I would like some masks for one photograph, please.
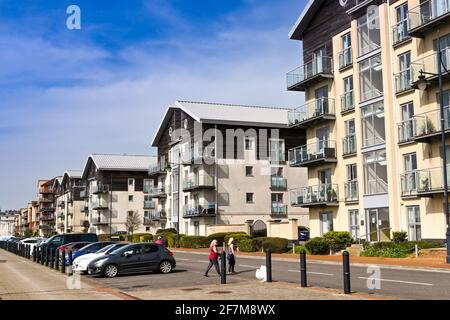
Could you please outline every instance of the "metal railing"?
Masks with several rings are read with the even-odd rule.
[[[183,208],[183,213],[184,217],[189,217],[203,215],[215,215],[215,203],[211,202],[200,202],[200,203],[189,205],[185,205]]]
[[[287,179],[282,177],[275,176],[271,176],[270,178],[271,182],[271,188],[274,189],[286,189],[287,187]]]
[[[439,18],[444,15],[450,13],[450,0],[428,0],[422,2],[419,6],[415,7],[408,11],[409,22],[410,30],[418,28],[434,20]]]
[[[437,167],[436,168],[424,169],[419,169],[411,171],[401,174],[401,180],[402,194],[403,196],[420,193],[425,193],[429,192],[440,191],[444,189],[443,167]],[[450,177],[447,178],[449,186],[450,184]],[[447,165],[447,170],[450,170],[450,165]]]
[[[409,31],[409,20],[403,20],[396,24],[393,28],[393,44],[395,45],[404,41],[410,38],[408,31]]]
[[[406,91],[412,88],[412,72],[410,68],[407,69],[394,75],[395,81],[395,87],[396,93],[400,93],[401,92]]]
[[[166,172],[167,166],[167,162],[165,161],[160,161],[155,165],[150,166],[149,170],[148,171],[149,175],[152,175]]]
[[[356,135],[350,135],[343,138],[343,155],[348,155],[356,153],[357,149],[357,146]]]
[[[99,225],[105,225],[109,224],[109,220],[105,217],[101,216],[96,216],[98,217],[92,217],[90,220],[90,224],[94,226]]]
[[[338,185],[334,184],[319,184],[321,185],[311,186],[291,190],[290,193],[291,205],[297,206],[306,205],[326,203],[338,203],[339,199],[338,190]]]
[[[214,187],[215,185],[214,181],[214,177],[204,174],[200,174],[184,180],[183,183],[183,190],[187,190],[192,189],[204,187]]]
[[[101,209],[105,209],[109,207],[108,202],[106,200],[102,199],[98,199],[98,200],[93,201],[91,206],[93,210]]]
[[[414,118],[410,118],[399,123],[398,126],[398,131],[399,143],[407,142],[409,141],[413,141],[417,134],[416,131],[416,122]]]
[[[331,115],[334,116],[335,114],[335,106],[334,99],[324,98],[320,98],[299,107],[295,110],[288,112],[288,121],[289,125],[301,124],[309,120],[317,118],[321,116]]]
[[[411,82],[414,83],[419,80],[419,76],[421,75],[421,71],[425,72],[424,76],[427,80],[436,76],[431,75],[432,74],[436,75],[439,71],[439,66],[441,66],[441,71],[443,74],[447,74],[447,70],[450,70],[450,47],[446,47],[441,50],[441,57],[442,63],[439,63],[438,58],[438,53],[436,52],[432,54],[426,56],[420,59],[413,61],[410,66],[411,72]]]
[[[153,201],[149,200],[144,200],[144,209],[155,209],[155,203]]]
[[[92,186],[92,194],[96,194],[105,193],[109,192],[109,185],[104,185],[100,183],[99,183]]]
[[[354,94],[353,90],[352,90],[345,93],[341,96],[341,112],[345,112],[347,111],[354,110],[355,107],[354,102]]]
[[[349,181],[344,184],[345,196],[345,201],[356,201],[359,199],[359,195],[358,182],[356,181]]]
[[[436,109],[431,111],[413,116],[411,119],[406,120],[402,122],[398,125],[399,131],[399,141],[403,142],[411,140],[425,136],[436,134],[439,134],[441,130],[440,109]],[[444,106],[444,116],[445,130],[450,130],[450,106]]]
[[[271,215],[274,216],[286,216],[287,214],[288,207],[286,204],[278,203],[272,203],[271,208]]]
[[[161,196],[166,195],[166,188],[164,187],[153,187],[149,189],[148,193],[149,195],[154,197],[157,196]]]
[[[289,150],[289,165],[294,166],[299,165],[306,162],[328,158],[335,159],[336,157],[336,142],[333,140],[322,140],[317,142],[294,148]]]
[[[341,69],[351,65],[352,63],[352,47],[349,47],[339,52],[339,68]]]
[[[289,72],[288,72],[286,77],[287,81],[287,87],[290,88],[315,76],[321,74],[328,74],[333,75],[333,67],[332,58],[328,57],[320,57],[322,58],[317,58]]]

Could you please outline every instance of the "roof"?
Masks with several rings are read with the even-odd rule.
[[[302,40],[303,37],[303,33],[307,27],[317,11],[325,0],[309,0],[296,22],[292,28],[289,34],[289,38],[295,40]]]
[[[64,173],[66,174],[70,177],[68,178],[81,178],[83,173],[83,171],[81,170],[68,170]]]
[[[88,165],[90,160],[92,160],[98,170],[125,171],[147,171],[153,165],[157,164],[157,156],[139,155],[115,154],[91,154],[88,158],[85,168],[82,174],[82,177],[86,177]]]
[[[168,123],[175,109],[180,109],[189,115],[196,121],[203,123],[236,125],[260,127],[267,127],[282,128],[287,127],[288,112],[294,108],[268,107],[218,103],[183,101],[176,101],[174,105],[168,107],[155,136],[152,142],[152,146],[156,147],[162,135],[164,130]]]

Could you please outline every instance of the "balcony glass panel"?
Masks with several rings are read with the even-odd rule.
[[[293,111],[288,111],[288,117],[289,125],[293,125],[305,122],[309,121],[308,120],[327,115],[335,115],[335,108],[334,99],[322,98],[315,100],[300,107]]]
[[[356,153],[356,135],[351,135],[344,138],[343,139],[343,154],[346,155],[352,154]]]
[[[345,112],[347,111],[354,110],[354,93],[353,91],[349,91],[341,96],[341,112]]]
[[[333,69],[332,58],[328,57],[320,57],[309,62],[287,73],[287,87],[289,88],[295,86],[295,85],[315,76],[321,74],[333,74]]]
[[[408,28],[408,20],[403,20],[393,27],[393,41],[394,45],[395,45],[404,41],[408,39],[409,37]]]
[[[394,75],[395,80],[396,92],[397,93],[399,93],[408,90],[412,88],[412,74],[411,69],[408,69]]]
[[[280,203],[272,203],[271,210],[271,214],[277,216],[286,216],[287,214],[287,205]]]
[[[336,159],[336,142],[332,140],[323,140],[295,148],[289,150],[289,162],[291,166],[299,165],[301,163],[328,158]]]
[[[357,201],[359,197],[358,190],[358,182],[356,181],[349,181],[344,184],[345,189],[345,201]]]
[[[447,70],[450,70],[450,47],[447,47],[441,50],[441,59],[443,63],[439,64],[437,52],[417,60],[411,63],[411,82],[416,82],[421,74],[421,71],[428,73],[434,74],[435,75],[425,74],[426,79],[435,78],[439,71],[438,66],[440,65],[442,74],[447,74]]]
[[[450,0],[426,0],[428,1],[423,1],[420,5],[412,9],[408,13],[409,19],[410,29],[414,29],[422,26],[450,12]]]
[[[436,168],[410,171],[405,173],[401,175],[401,180],[402,194],[405,195],[411,194],[424,193],[443,190],[444,186],[443,170],[441,166]],[[450,174],[447,178],[448,185],[450,185]],[[447,165],[448,172],[450,172],[450,165]]]
[[[215,213],[215,203],[211,202],[200,201],[199,203],[194,203],[189,205],[185,205],[183,208],[183,213],[185,217],[204,215],[214,215]]]
[[[333,184],[322,184],[315,186],[310,186],[293,190],[291,190],[291,205],[304,205],[324,203],[338,203],[338,186]]]

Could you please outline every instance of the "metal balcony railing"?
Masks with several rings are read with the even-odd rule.
[[[92,186],[92,194],[96,194],[107,193],[109,192],[109,185],[97,184]]]
[[[270,178],[271,184],[271,189],[274,189],[283,190],[287,189],[287,179],[282,177],[275,176],[271,176]]]
[[[344,156],[354,154],[357,152],[357,144],[356,135],[351,135],[344,138],[343,139],[343,154]]]
[[[410,119],[403,121],[398,125],[399,135],[399,143],[415,140],[420,141],[427,138],[435,136],[439,136],[441,133],[440,109],[435,109],[435,110],[414,116]],[[450,107],[445,105],[444,110],[444,115],[445,131],[450,130]]]
[[[332,184],[320,184],[320,185],[304,187],[302,188],[291,190],[290,194],[291,198],[291,204],[294,206],[301,206],[320,205],[324,204],[326,205],[333,204],[337,204],[339,200],[338,195],[338,185]]]
[[[299,166],[306,163],[322,161],[328,159],[336,159],[336,142],[332,140],[324,140],[294,148],[289,150],[289,164],[292,166]]]
[[[354,101],[354,93],[352,89],[351,91],[344,93],[341,97],[341,113],[349,111],[354,110],[355,106]]]
[[[199,202],[201,203],[190,205],[185,205],[183,208],[183,214],[185,218],[187,218],[197,216],[214,216],[215,214],[215,203],[211,202],[208,203],[204,202]]]
[[[342,69],[352,65],[352,47],[350,47],[343,50],[339,53],[339,68]]]
[[[214,188],[215,184],[214,181],[214,177],[204,174],[200,174],[184,180],[183,183],[183,191],[194,190],[192,189],[209,188]]]
[[[144,209],[155,209],[155,204],[154,202],[149,200],[145,200],[144,203]]]
[[[345,194],[345,201],[349,202],[354,201],[358,201],[359,197],[358,181],[349,181],[344,184]]]
[[[441,68],[442,75],[446,75],[448,70],[450,70],[450,47],[446,47],[441,50],[441,63],[439,63],[438,58],[437,52],[426,56],[420,59],[413,61],[410,66],[411,72],[411,82],[414,88],[420,76],[422,71],[426,73],[424,73],[425,78],[429,81],[437,79],[437,75],[439,71],[439,65]]]
[[[153,187],[148,190],[148,194],[153,197],[161,197],[166,196],[166,188],[164,187]]]
[[[392,31],[393,33],[393,44],[396,45],[410,38],[408,31],[409,29],[409,20],[403,20],[398,23],[394,26]]]
[[[425,28],[429,29],[433,27],[434,23],[438,23],[441,18],[448,17],[450,14],[450,0],[428,0],[423,2],[418,6],[413,8],[408,12],[409,22],[409,32],[414,35],[416,31],[420,31]]]
[[[317,58],[289,72],[288,72],[286,77],[287,81],[287,86],[288,90],[293,88],[300,84],[304,83],[310,79],[320,75],[324,75],[333,76],[333,67],[332,58],[328,57],[320,57],[322,58]]]
[[[437,167],[435,168],[409,171],[400,175],[401,179],[402,196],[415,195],[443,192],[444,186],[443,170],[442,167]],[[450,175],[447,179],[448,186],[450,184]],[[450,165],[447,165],[447,169],[450,173]]]
[[[394,75],[395,83],[395,87],[396,93],[399,93],[412,89],[412,72],[410,68],[407,69]]]
[[[288,111],[288,121],[289,125],[301,125],[316,120],[320,118],[327,117],[334,119],[335,115],[335,106],[334,99],[320,98],[306,104],[292,111]]]
[[[93,201],[91,207],[92,205],[92,209],[95,210],[108,209],[109,207],[108,202],[106,200],[102,199],[98,199],[98,200]]]
[[[288,207],[286,204],[278,203],[272,203],[271,208],[271,215],[274,216],[280,216],[284,217],[287,216]]]

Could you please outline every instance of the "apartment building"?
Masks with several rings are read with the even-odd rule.
[[[0,212],[0,236],[13,236],[16,232],[16,220],[20,212],[11,210],[10,211]]]
[[[296,185],[306,183],[306,169],[290,168],[286,163],[288,149],[305,142],[304,129],[288,129],[286,123],[288,109],[221,104],[198,102],[178,101],[168,107],[152,142],[152,146],[158,148],[158,163],[149,170],[151,181],[144,190],[148,196],[158,201],[158,207],[150,211],[150,218],[155,224],[155,228],[177,227],[181,233],[189,235],[206,235],[213,227],[223,227],[232,230],[240,225],[250,224],[254,231],[265,229],[269,221],[286,221],[297,218],[299,225],[308,226],[307,209],[289,206],[288,189]]]
[[[78,170],[69,170],[64,173],[63,178],[57,181],[56,214],[57,223],[56,228],[59,233],[83,232],[84,214],[81,212],[84,205],[84,200],[81,196],[85,188],[85,184],[82,178],[82,171]]]
[[[390,239],[393,231],[407,230],[411,240],[445,238],[446,218],[443,213],[442,149],[439,142],[440,122],[437,77],[438,70],[437,49],[440,45],[443,58],[445,123],[450,125],[448,109],[450,93],[449,77],[446,68],[450,61],[450,9],[448,0],[390,0],[315,0],[309,2],[290,32],[290,39],[303,41],[303,65],[287,74],[287,90],[305,93],[305,104],[289,114],[288,123],[291,128],[304,127],[307,132],[307,143],[289,150],[290,166],[306,167],[308,171],[308,186],[291,190],[291,204],[310,209],[311,236],[318,236],[330,230],[348,230],[356,237],[378,242]],[[429,83],[424,90],[419,90],[418,81],[422,71],[426,72],[425,78]],[[448,146],[444,152],[450,155]]]
[[[20,210],[21,223],[20,224],[20,233],[23,234],[26,232],[37,233],[39,230],[39,224],[40,220],[38,212],[39,206],[37,201],[33,201],[29,202],[26,208]]]
[[[89,222],[88,226],[90,232],[95,232],[98,234],[105,234],[129,231],[126,224],[128,217],[139,218],[141,222],[139,226],[134,232],[143,232],[151,230],[151,222],[146,218],[149,214],[149,210],[155,208],[155,202],[144,196],[144,187],[149,184],[148,173],[148,168],[156,164],[156,157],[148,156],[132,155],[92,154],[87,161],[81,178],[85,181],[85,190],[81,195],[84,200],[82,208],[84,219]]]
[[[38,200],[39,207],[38,211],[39,219],[39,234],[42,236],[47,236],[51,234],[55,231],[55,223],[54,225],[55,217],[55,206],[54,204],[55,200],[54,179],[48,180],[38,180],[38,191],[39,195]]]
[[[65,219],[65,215],[63,214],[63,210],[62,206],[59,205],[58,199],[63,193],[62,186],[62,182],[63,176],[58,176],[54,178],[53,182],[54,198],[53,207],[55,208],[54,211],[53,231],[57,233],[62,233],[64,232],[65,224],[64,226]]]

